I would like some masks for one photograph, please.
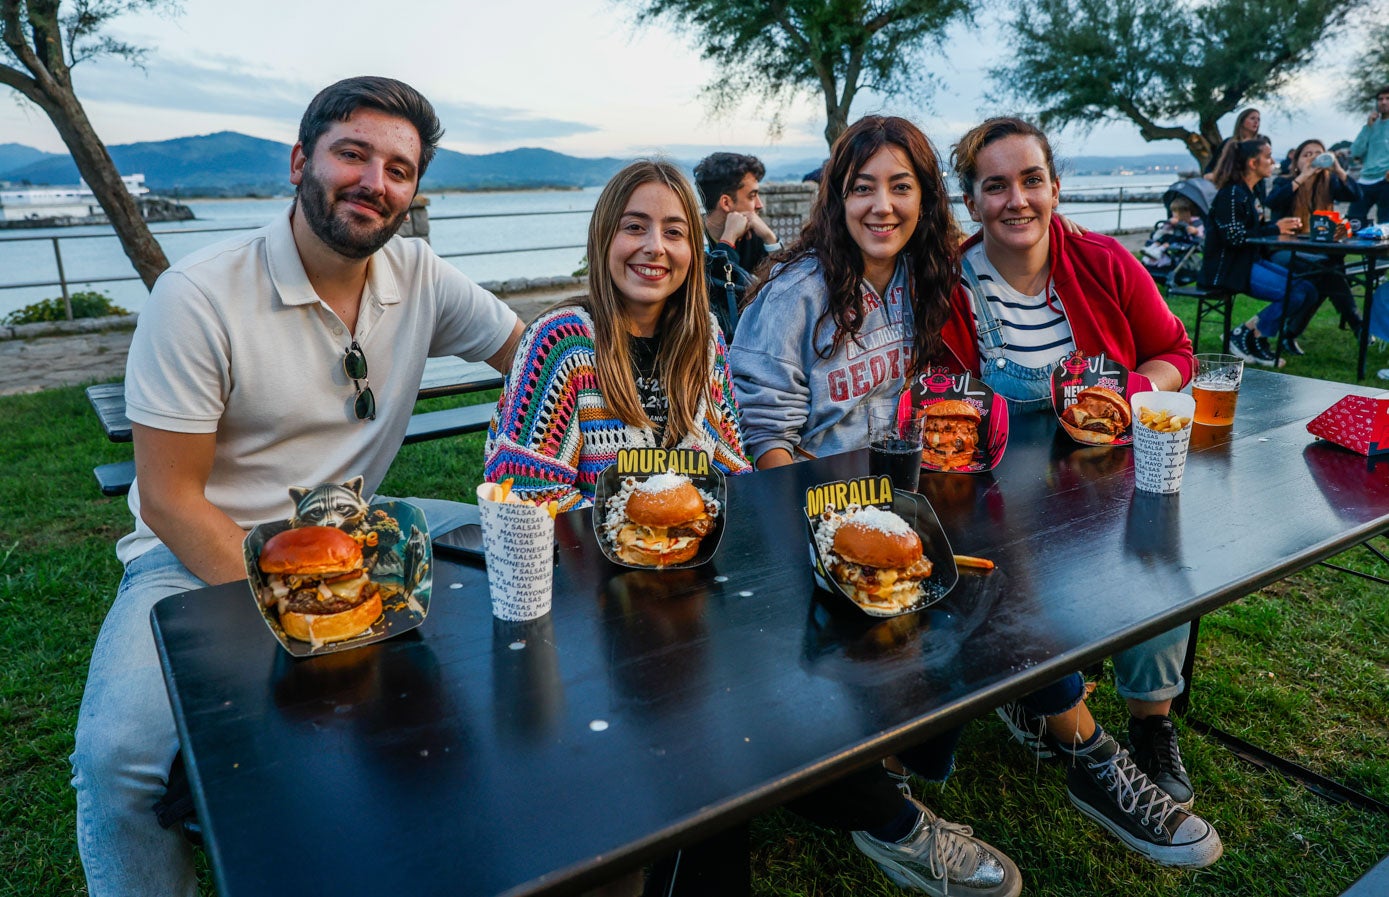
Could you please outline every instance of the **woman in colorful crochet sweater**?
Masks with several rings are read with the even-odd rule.
[[[515,493],[527,500],[557,500],[562,511],[592,504],[598,477],[624,447],[694,448],[705,452],[726,475],[750,470],[743,447],[724,339],[710,313],[704,277],[700,212],[693,191],[678,169],[664,161],[640,160],[617,173],[599,197],[588,234],[589,294],[585,299],[546,311],[527,328],[492,421],[485,450],[484,478],[493,483],[511,477]]]

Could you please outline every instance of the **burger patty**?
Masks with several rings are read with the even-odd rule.
[[[713,519],[706,515],[693,521],[668,528],[667,535],[672,540],[684,537],[704,538],[712,531],[714,523]]]
[[[305,614],[327,614],[340,613],[358,605],[370,597],[374,587],[363,572],[357,572],[338,577],[332,581],[320,582],[310,580],[292,583],[288,592],[279,598],[279,610]]]
[[[920,581],[929,577],[933,568],[932,562],[924,556],[909,567],[901,569],[885,569],[861,565],[836,557],[830,564],[830,574],[840,582],[851,583],[870,590],[879,586],[905,581]]]

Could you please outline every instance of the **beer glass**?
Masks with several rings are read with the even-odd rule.
[[[1233,423],[1244,362],[1237,355],[1213,354],[1196,354],[1196,372],[1192,382],[1192,395],[1195,400],[1194,419],[1196,423],[1209,426],[1228,426]]]

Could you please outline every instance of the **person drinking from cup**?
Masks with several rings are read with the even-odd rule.
[[[592,504],[598,477],[623,448],[674,447],[702,450],[727,475],[751,469],[744,451],[723,336],[711,316],[705,283],[699,207],[690,184],[673,164],[658,159],[631,162],[610,180],[597,201],[588,232],[589,295],[544,312],[526,329],[490,426],[485,449],[484,478],[491,482],[512,478],[514,493],[526,500],[557,500],[562,511]]]
[[[1057,362],[1077,347],[1088,355],[1100,353],[1146,376],[1157,390],[1178,390],[1193,376],[1193,352],[1183,324],[1168,309],[1148,273],[1132,254],[1109,236],[1071,233],[1058,222],[1059,182],[1050,142],[1041,130],[1020,118],[1002,117],[987,120],[965,134],[953,149],[953,163],[969,214],[982,228],[963,245],[962,279],[944,339],[958,360],[1008,400],[1010,409],[1051,409],[1050,375]],[[1086,705],[1084,679],[1078,672],[997,711],[1017,738],[1041,756],[1059,755],[1068,761],[1067,788],[1073,802],[1137,852],[1166,865],[1201,867],[1214,862],[1223,852],[1219,836],[1208,823],[1186,810],[1193,796],[1169,715],[1171,702],[1183,689],[1181,670],[1190,629],[1182,626],[1114,655],[1116,686],[1129,705],[1129,747],[1125,749],[1093,719]]]
[[[1262,258],[1259,247],[1247,244],[1250,237],[1299,233],[1302,222],[1296,217],[1287,217],[1266,224],[1256,186],[1273,172],[1275,165],[1270,145],[1263,140],[1247,140],[1232,144],[1214,172],[1218,190],[1209,215],[1202,272],[1199,280],[1202,285],[1248,294],[1269,304],[1258,314],[1228,333],[1230,351],[1249,362],[1270,366],[1282,362],[1270,347],[1269,337],[1278,334],[1286,322],[1298,322],[1317,301],[1317,289],[1306,280],[1289,280],[1287,268]]]
[[[943,350],[940,331],[950,312],[950,293],[958,279],[958,232],[935,152],[924,134],[912,123],[897,117],[868,116],[851,125],[833,145],[807,225],[798,239],[777,255],[768,280],[756,287],[735,335],[731,358],[749,453],[759,468],[783,466],[800,456],[813,457],[860,449],[867,446],[869,409],[895,403],[912,375]],[[1006,897],[1022,890],[1018,867],[999,850],[972,836],[971,828],[946,821],[904,792],[880,764],[851,774],[792,804],[793,810],[825,826],[852,830],[854,843],[897,883],[930,893]],[[959,728],[898,755],[910,769],[928,779],[944,780],[951,770]]]
[[[1266,203],[1270,213],[1278,219],[1297,218],[1300,223],[1298,233],[1309,234],[1311,215],[1316,211],[1333,209],[1335,202],[1356,202],[1362,197],[1362,187],[1346,173],[1335,154],[1326,151],[1325,144],[1314,138],[1300,143],[1294,152],[1289,174],[1275,178]],[[1358,337],[1361,319],[1341,264],[1337,264],[1338,270],[1321,269],[1311,280],[1319,296],[1304,308],[1301,314],[1284,322],[1280,350],[1282,354],[1300,356],[1305,354],[1296,340],[1305,330],[1324,299],[1329,298],[1342,319]],[[1278,251],[1269,260],[1286,268],[1294,261],[1291,251]],[[1298,261],[1296,270],[1300,272],[1308,267],[1304,259]]]

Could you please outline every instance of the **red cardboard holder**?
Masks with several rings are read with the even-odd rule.
[[[1389,397],[1348,396],[1338,401],[1307,424],[1307,431],[1315,436],[1368,456],[1389,454]]]

